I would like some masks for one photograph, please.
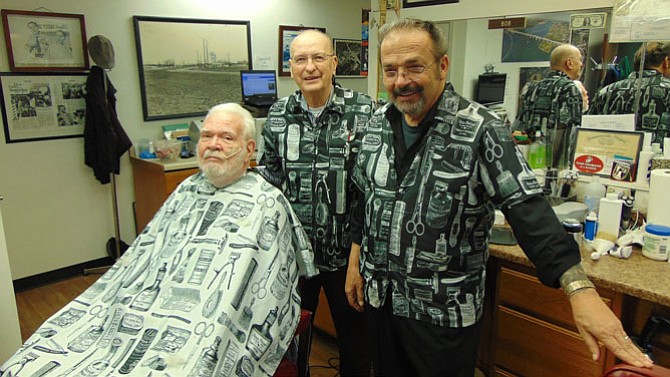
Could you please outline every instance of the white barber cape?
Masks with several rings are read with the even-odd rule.
[[[251,171],[227,188],[217,189],[200,173],[190,177],[179,186],[128,250],[97,282],[44,323],[11,358],[0,367],[0,376],[201,376],[253,376],[272,375],[288,347],[300,317],[300,299],[297,293],[298,275],[316,275],[312,252],[303,229],[285,197],[255,172]]]

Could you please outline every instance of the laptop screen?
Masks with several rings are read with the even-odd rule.
[[[276,72],[272,70],[246,70],[241,72],[241,84],[243,99],[245,103],[253,102],[256,99],[261,99],[275,101],[277,97]]]

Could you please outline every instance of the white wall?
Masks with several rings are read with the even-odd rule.
[[[109,185],[101,185],[94,178],[91,170],[83,164],[83,138],[5,144],[4,135],[0,145],[0,193],[5,197],[2,206],[12,278],[17,279],[100,258],[106,256],[105,243],[114,233],[111,190]],[[361,9],[370,6],[369,0],[257,0],[235,1],[209,0],[87,0],[1,0],[0,8],[85,14],[87,36],[104,35],[113,42],[117,64],[109,76],[117,91],[117,110],[121,123],[133,141],[143,138],[154,139],[161,136],[160,127],[166,124],[188,122],[189,119],[143,122],[139,81],[132,19],[132,15],[167,17],[236,20],[251,20],[253,60],[268,56],[277,67],[278,25],[323,26],[333,38],[360,39]],[[135,237],[132,205],[134,198],[131,166],[126,154],[122,159],[121,174],[117,179],[117,184],[122,240],[130,244]],[[290,77],[279,77],[278,89],[282,97],[297,89]],[[367,79],[341,79],[342,85],[366,92]],[[9,72],[4,35],[0,44],[0,71]]]
[[[399,17],[409,17],[435,21],[449,21],[497,17],[548,12],[581,10],[585,9],[613,7],[613,0],[552,0],[548,1],[528,0],[502,1],[498,0],[462,0],[458,3],[401,9],[399,13]],[[466,70],[472,69],[478,72],[477,75],[482,72],[484,63],[471,65],[469,59],[465,60],[468,64],[464,64],[462,56],[476,54],[486,48],[492,48],[492,45],[471,44],[462,45],[462,38],[450,47],[452,64],[451,69],[455,70],[450,73],[449,78],[455,86],[469,92],[472,78]],[[378,26],[380,14],[377,0],[372,0],[372,9],[375,10],[371,13],[369,72],[368,92],[376,96],[376,80],[372,79],[378,76],[378,59],[376,47],[378,42],[377,37]],[[465,33],[469,39],[473,26],[468,23],[453,23],[451,31],[451,41],[459,37],[459,33]],[[387,10],[386,15],[388,21],[395,19],[395,12]],[[485,53],[499,53],[499,50]]]

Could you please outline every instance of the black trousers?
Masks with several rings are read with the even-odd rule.
[[[302,280],[301,289],[301,307],[315,313],[319,302],[320,289],[323,287],[329,305],[337,336],[337,341],[339,349],[339,370],[341,376],[370,376],[371,362],[371,356],[366,337],[366,315],[356,311],[348,305],[344,289],[346,277],[346,268],[332,272],[322,272],[315,278]],[[300,341],[298,365],[302,367],[308,364],[311,342],[311,338],[306,342]],[[309,371],[300,371],[300,376],[309,376]]]
[[[384,305],[378,309],[366,304],[366,310],[368,321],[369,340],[373,347],[373,363],[376,376],[406,376],[473,377],[475,372],[481,322],[467,328],[457,328],[441,327],[425,322],[393,315],[389,297]]]

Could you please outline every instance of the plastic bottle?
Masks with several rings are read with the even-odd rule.
[[[598,175],[593,175],[591,181],[583,187],[584,199],[584,203],[587,207],[587,213],[594,211],[598,211],[600,199],[605,198],[606,194],[606,189],[604,185],[600,183],[600,179]]]
[[[540,130],[537,130],[535,134],[535,139],[532,143],[529,150],[528,159],[529,164],[532,169],[542,169],[546,167],[546,147]]]
[[[597,222],[598,218],[595,212],[591,211],[585,218],[584,227],[584,236],[585,240],[590,241],[594,241],[597,231],[597,227],[598,223]]]
[[[618,198],[618,193],[608,193],[605,198],[600,199],[600,202],[598,216],[599,216],[597,238],[601,238],[615,242],[616,242],[619,236],[620,227],[623,203],[623,201]]]
[[[639,160],[637,165],[636,182],[648,185],[649,183],[651,167],[651,161],[654,155],[654,153],[650,146],[645,145],[639,154]]]

